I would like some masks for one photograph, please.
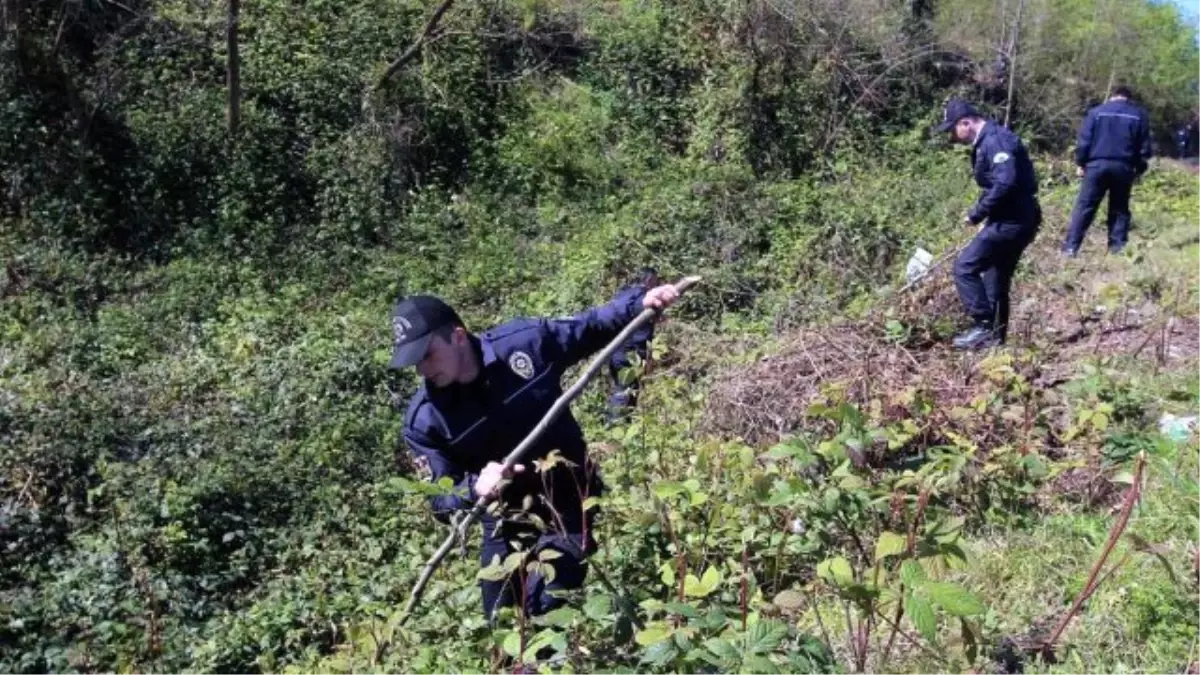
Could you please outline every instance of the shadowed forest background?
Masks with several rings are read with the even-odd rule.
[[[1197,177],[1174,157],[1173,133],[1197,110],[1198,37],[1173,5],[1143,0],[912,0],[576,1],[0,0],[0,670],[15,672],[176,671],[490,671],[510,657],[551,646],[574,672],[1119,671],[1177,672],[1197,664],[1197,436],[1162,432],[1161,414],[1196,414]],[[388,371],[390,306],[398,294],[433,291],[458,306],[475,330],[517,315],[560,315],[602,302],[644,264],[670,279],[700,273],[705,282],[667,315],[638,415],[614,430],[601,427],[602,382],[575,404],[611,489],[604,502],[598,570],[574,605],[534,624],[508,615],[494,632],[479,617],[475,542],[438,572],[418,618],[399,628],[394,615],[445,530],[429,519],[422,473],[399,442],[401,413],[416,379]],[[976,194],[965,155],[930,133],[948,96],[965,96],[1019,133],[1034,153],[1047,223],[1016,284],[1017,346],[973,361],[943,350],[960,312],[944,272],[912,296],[888,297],[915,245],[940,253],[969,235],[959,222]],[[1150,112],[1159,158],[1134,193],[1131,253],[1105,259],[1096,223],[1083,261],[1065,264],[1053,255],[1077,189],[1069,154],[1083,113],[1125,82]],[[1142,499],[1100,585],[1048,657],[1029,648],[1068,612],[1134,485]]]

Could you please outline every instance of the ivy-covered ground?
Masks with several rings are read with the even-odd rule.
[[[1069,158],[1078,119],[1120,72],[1137,72],[1161,155],[1195,102],[1196,33],[1172,5],[1144,0],[677,2],[580,3],[567,0],[496,0],[453,4],[417,55],[379,85],[389,63],[421,33],[436,4],[414,0],[239,3],[239,88],[229,86],[230,3],[128,0],[84,3],[10,2],[0,14],[0,661],[2,672],[510,671],[543,646],[556,656],[527,668],[574,672],[1179,671],[1196,666],[1197,437],[1160,434],[1161,417],[1197,414],[1197,177],[1175,160],[1158,160],[1135,190],[1133,243],[1123,257],[1103,256],[1099,222],[1081,259],[1065,262],[1054,253],[1077,188]],[[454,303],[474,329],[518,315],[560,315],[605,301],[642,265],[670,279],[700,273],[704,281],[668,313],[636,417],[609,430],[600,423],[606,383],[599,381],[574,404],[611,489],[601,504],[600,546],[588,584],[568,608],[535,623],[508,615],[491,631],[479,615],[475,541],[446,561],[410,622],[396,625],[411,584],[446,532],[428,516],[425,479],[399,442],[400,415],[416,384],[413,374],[388,372],[388,313],[397,294],[433,291]],[[1012,346],[992,354],[960,356],[945,347],[962,314],[943,267],[910,292],[898,293],[911,251],[949,252],[971,234],[959,221],[977,194],[963,152],[929,133],[948,96],[962,96],[1003,117],[1006,89],[993,71],[997,48],[1010,43],[1018,5],[1025,6],[1012,125],[1034,151],[1047,221],[1018,278]],[[1129,525],[1052,650],[1039,644],[1059,626],[1123,513]],[[1124,509],[1141,458],[1144,479],[1135,508]]]

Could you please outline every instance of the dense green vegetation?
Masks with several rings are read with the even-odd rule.
[[[1060,642],[1059,664],[1025,658],[1027,670],[1180,670],[1196,660],[1196,436],[1177,443],[1157,433],[1158,414],[1196,410],[1196,178],[1159,162],[1136,192],[1132,256],[1065,267],[1050,255],[1075,189],[1066,162],[1076,119],[1117,78],[1144,92],[1160,137],[1196,103],[1196,35],[1169,6],[1146,2],[1028,0],[1024,10],[1013,124],[1037,151],[1048,218],[1039,253],[1018,282],[1019,315],[1076,343],[1040,331],[1001,356],[967,362],[928,345],[949,330],[958,310],[942,281],[920,303],[879,300],[916,243],[938,252],[963,237],[958,221],[975,194],[963,158],[927,133],[947,95],[965,95],[1004,115],[990,63],[1011,35],[1017,2],[491,2],[454,4],[421,54],[374,90],[389,61],[409,45],[434,8],[418,2],[248,2],[240,9],[240,124],[229,129],[225,3],[143,0],[130,2],[4,3],[0,69],[0,561],[0,671],[488,671],[503,653],[551,642],[574,670],[960,670],[996,667],[1010,639],[1066,610],[1099,553],[1134,456],[1148,453],[1146,497],[1131,526],[1153,556],[1124,541],[1113,556],[1132,555],[1103,585]],[[610,484],[597,567],[622,596],[593,578],[575,608],[552,616],[557,632],[506,617],[495,633],[479,619],[475,555],[453,558],[437,576],[419,617],[401,629],[393,622],[420,565],[446,533],[428,518],[417,469],[396,441],[413,375],[387,372],[389,305],[399,292],[433,291],[456,303],[477,328],[516,314],[559,314],[598,302],[645,263],[671,277],[700,272],[706,281],[671,314],[641,412],[629,426],[600,429],[598,388],[576,404]],[[849,321],[869,340],[979,383],[943,415],[933,388],[883,380],[873,396],[831,377],[778,435],[731,413],[730,381],[750,381],[761,358],[795,353],[795,333]],[[904,598],[900,637],[888,638],[898,598]]]

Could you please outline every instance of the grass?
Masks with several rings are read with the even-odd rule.
[[[1196,414],[1195,323],[1190,323],[1173,340],[1188,341],[1158,359],[1116,353],[1083,360],[1111,373],[1122,385],[1127,396],[1143,404],[1142,415],[1127,426],[1153,440],[1144,497],[1134,512],[1127,532],[1143,537],[1162,558],[1135,549],[1126,535],[1109,558],[1108,567],[1129,555],[1128,561],[1101,585],[1060,639],[1057,664],[1036,660],[1025,663],[1025,673],[1101,672],[1183,672],[1196,665],[1199,600],[1195,562],[1200,530],[1197,520],[1200,497],[1196,479],[1200,454],[1195,435],[1185,443],[1170,442],[1153,431],[1159,413]],[[1020,635],[1041,621],[1053,627],[1082,588],[1115,519],[1115,510],[1052,501],[1046,516],[1023,529],[993,530],[973,538],[967,546],[974,560],[966,573],[966,586],[977,590],[991,609],[988,619],[996,636]],[[1110,314],[1122,306],[1157,316],[1196,317],[1200,250],[1194,216],[1179,208],[1139,209],[1135,203],[1135,229],[1125,255],[1108,257],[1103,251],[1103,222],[1095,225],[1080,259],[1056,266],[1038,265],[1041,286],[1061,291],[1086,312],[1103,307]],[[933,665],[916,662],[908,665],[927,668]],[[1078,378],[1072,385],[1087,386]]]

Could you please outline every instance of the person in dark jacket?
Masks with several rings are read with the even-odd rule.
[[[608,400],[607,422],[613,424],[624,418],[635,406],[640,388],[640,377],[632,371],[635,354],[643,368],[649,361],[649,344],[654,335],[654,322],[648,322],[634,332],[610,358],[608,366],[613,385],[613,391]],[[639,288],[643,289],[652,288],[659,284],[659,278],[656,270],[650,266],[639,271],[638,275],[632,284],[621,289],[618,294],[627,293]]]
[[[1006,342],[1009,318],[1011,281],[1023,251],[1035,238],[1041,223],[1041,210],[1037,198],[1037,181],[1033,166],[1020,138],[994,121],[985,119],[972,105],[959,99],[952,99],[946,105],[943,122],[936,129],[941,132],[950,132],[952,142],[972,146],[971,161],[975,180],[983,192],[965,216],[965,222],[979,226],[978,234],[956,259],[953,272],[958,293],[973,323],[972,327],[954,339],[954,348],[966,350],[982,349]]]
[[[1132,93],[1126,86],[1119,86],[1105,103],[1091,109],[1081,125],[1075,155],[1077,175],[1084,179],[1072,213],[1068,233],[1061,249],[1066,256],[1075,257],[1104,197],[1108,194],[1107,228],[1109,253],[1119,253],[1127,244],[1131,217],[1129,205],[1133,183],[1144,173],[1153,154],[1148,115],[1144,109],[1131,101]]]
[[[599,496],[604,488],[589,457],[582,430],[568,409],[557,418],[510,471],[503,471],[503,459],[532,431],[563,392],[560,381],[566,369],[605,347],[643,308],[665,309],[679,297],[675,286],[632,289],[606,304],[566,319],[516,319],[477,335],[469,333],[456,311],[436,297],[421,294],[404,298],[394,306],[392,319],[394,351],[389,368],[414,367],[424,381],[409,403],[402,434],[411,453],[427,461],[434,483],[446,478],[454,485],[453,493],[430,497],[434,517],[445,523],[456,510],[470,509],[481,495],[499,498],[502,508],[499,516],[490,511],[481,518],[483,533],[481,566],[507,558],[518,541],[535,554],[550,548],[559,555],[549,563],[555,570],[552,578],[529,573],[522,589],[520,576],[481,581],[484,614],[491,622],[500,607],[514,604],[514,597],[524,598],[524,610],[531,615],[543,614],[563,604],[553,591],[581,587],[586,573],[585,558],[595,550],[593,512],[582,505],[589,496]],[[530,470],[538,460],[545,460],[538,471]]]

